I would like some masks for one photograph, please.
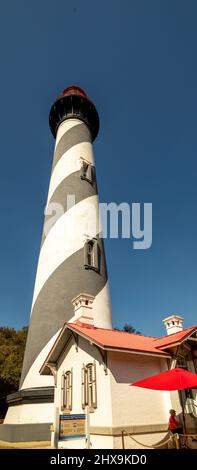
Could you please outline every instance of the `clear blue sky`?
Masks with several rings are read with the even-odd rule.
[[[185,327],[197,323],[197,211],[197,63],[196,59],[197,43],[197,4],[195,0],[120,0],[80,1],[50,0],[29,2],[22,0],[15,2],[9,0],[1,5],[0,33],[1,169],[0,175],[1,227],[0,264],[0,324],[19,328],[28,323],[41,236],[44,208],[47,196],[54,142],[48,124],[49,109],[55,98],[66,86],[76,84],[84,88],[97,107],[101,121],[101,129],[94,146],[100,197],[101,202],[153,202],[153,244],[150,250],[132,250],[130,240],[109,240],[105,242],[113,310],[114,326],[121,326],[127,321],[146,335],[162,335],[164,331],[161,320],[173,312],[185,316]]]

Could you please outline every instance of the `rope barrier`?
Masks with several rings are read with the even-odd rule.
[[[123,435],[127,435],[129,437],[135,442],[140,445],[147,448],[157,448],[162,447],[170,442],[173,443],[175,439],[176,448],[177,447],[178,449],[178,442],[180,438],[178,437],[180,436],[184,438],[191,437],[197,437],[197,435],[189,434],[175,434],[171,435],[168,439],[164,441],[160,444],[157,444],[150,446],[146,444],[140,442],[136,439],[129,433],[124,430],[122,431]]]
[[[144,446],[142,447],[152,448],[156,448],[163,447],[163,445],[164,445],[171,441],[172,443],[173,439],[173,436],[171,436],[166,440],[161,443],[162,444],[157,444],[150,446],[142,443],[137,440],[129,433],[128,433],[124,430],[123,429],[123,433],[129,437],[133,440],[138,444]]]

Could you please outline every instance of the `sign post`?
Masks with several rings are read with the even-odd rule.
[[[85,428],[86,436],[86,448],[89,449],[90,449],[90,418],[89,411],[89,407],[87,404],[86,409],[86,424]]]
[[[59,432],[59,407],[55,407],[54,410],[54,420],[53,424],[51,428],[52,433],[51,434],[51,447],[54,448],[58,448]]]

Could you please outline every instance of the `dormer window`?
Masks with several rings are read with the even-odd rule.
[[[84,265],[86,269],[92,269],[98,272],[100,272],[101,264],[101,250],[98,243],[97,239],[91,239],[93,240],[88,240],[85,242],[84,249]]]
[[[95,179],[95,175],[94,166],[90,163],[87,161],[83,159],[81,159],[81,171],[80,178],[83,180],[85,180],[92,184],[93,184]]]

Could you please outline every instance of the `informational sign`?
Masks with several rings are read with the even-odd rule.
[[[66,414],[62,414],[64,415],[60,415],[60,425],[59,440],[75,439],[76,438],[78,439],[87,437],[86,436],[85,431],[85,414],[72,414],[68,415]]]

